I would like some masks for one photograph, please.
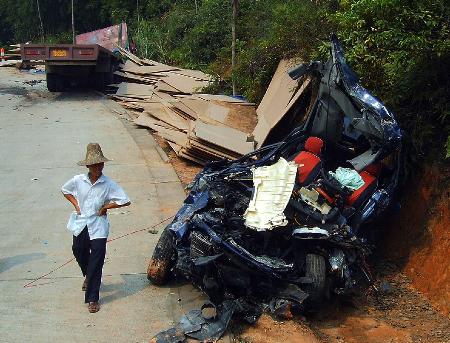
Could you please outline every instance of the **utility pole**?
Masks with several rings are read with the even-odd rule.
[[[195,2],[195,12],[197,15],[198,11],[198,5],[197,0],[193,1]]]
[[[75,34],[74,17],[74,3],[73,1],[75,0],[71,0],[72,17],[72,26],[73,40],[73,44],[76,44],[75,38]]]
[[[40,21],[41,37],[41,42],[43,43],[45,39],[44,34],[43,24],[41,15],[40,11],[39,0],[36,0],[37,5],[38,15]]]
[[[235,70],[236,60],[236,18],[237,14],[238,0],[232,0],[232,52],[232,86],[233,96],[237,95],[236,94],[236,90],[234,74]]]

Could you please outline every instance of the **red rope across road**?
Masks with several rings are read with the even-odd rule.
[[[23,286],[25,288],[33,287],[41,285],[42,284],[36,285],[32,285],[36,282],[44,278],[58,270],[62,268],[76,259],[74,257],[47,273],[35,279],[28,283]],[[168,220],[173,218],[175,216],[171,216],[171,217],[166,218],[158,223],[146,228],[138,230],[133,231],[117,237],[111,239],[106,242],[111,242],[128,236],[134,234],[147,230],[151,229],[163,223]]]

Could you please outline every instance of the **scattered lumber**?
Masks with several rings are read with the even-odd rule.
[[[209,85],[213,78],[209,75],[197,70],[192,70],[175,67],[147,59],[142,59],[119,47],[118,49],[127,60],[115,74],[123,80],[117,87],[117,92],[109,97],[132,112],[136,124],[151,129],[156,134],[165,139],[177,155],[203,165],[213,160],[224,159],[235,159],[253,150],[256,146],[251,134],[256,124],[256,113],[254,105],[243,100],[223,95],[202,94],[202,89]]]

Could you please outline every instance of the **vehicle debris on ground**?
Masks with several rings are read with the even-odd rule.
[[[181,342],[187,337],[214,340],[224,333],[229,317],[253,323],[265,311],[290,319],[294,312],[318,309],[332,294],[350,294],[358,284],[373,282],[367,259],[372,250],[374,242],[370,224],[389,208],[394,201],[399,178],[402,134],[392,112],[360,85],[358,79],[346,63],[339,41],[334,34],[331,39],[330,59],[324,63],[317,61],[300,65],[288,71],[289,77],[308,83],[296,100],[284,98],[284,109],[291,103],[284,116],[278,116],[267,126],[281,129],[276,132],[269,130],[258,149],[236,160],[221,160],[207,164],[190,185],[190,192],[174,219],[163,231],[153,253],[146,275],[154,285],[163,285],[174,276],[187,279],[207,295],[218,315],[212,316],[202,315],[202,309],[186,314],[175,328],[155,336],[154,342]],[[299,123],[283,128],[279,123]],[[305,92],[309,92],[310,103],[304,100]],[[288,129],[292,131],[281,138],[282,131]]]

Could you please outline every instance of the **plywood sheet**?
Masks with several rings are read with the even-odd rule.
[[[220,123],[225,124],[227,117],[230,113],[230,108],[221,105],[211,101],[207,101],[196,98],[180,98],[180,103],[186,106],[197,114],[197,118],[199,118],[207,122],[212,123],[216,122]]]
[[[289,102],[298,86],[297,80],[292,80],[286,72],[297,63],[293,60],[281,60],[261,102],[257,109],[258,118],[262,116],[267,117],[269,122],[270,118],[270,115],[276,116],[283,109],[284,109]]]
[[[167,141],[168,144],[176,154],[178,154],[182,148],[182,146],[181,146],[169,141]]]
[[[129,73],[119,72],[121,71],[117,71],[113,73],[126,79],[136,81],[139,83],[143,83],[152,84],[157,82],[157,80]]]
[[[156,85],[157,88],[156,89],[161,92],[179,93],[182,92],[178,89],[169,84],[162,80],[159,80]]]
[[[234,103],[247,104],[251,104],[244,100],[231,97],[231,96],[224,95],[220,95],[208,94],[200,93],[195,96],[204,100],[211,100],[227,102]]]
[[[166,129],[170,129],[170,126],[169,126],[163,122],[158,120],[153,117],[150,116],[146,113],[141,113],[134,121],[134,123],[140,126],[142,126],[150,128],[156,131],[166,128]]]
[[[310,83],[310,79],[304,80],[304,82],[294,95],[287,105],[275,116],[274,115],[268,116],[262,116],[258,118],[258,122],[253,133],[253,135],[257,144],[256,146],[257,148],[261,147],[271,131],[276,125],[287,113],[304,92],[306,88]]]
[[[253,133],[258,146],[261,146],[268,135],[269,131],[279,122],[286,112],[286,108],[298,87],[298,80],[292,80],[287,73],[290,68],[300,61],[288,60],[281,60],[265,94],[261,102],[256,111],[258,116],[258,123]]]
[[[154,94],[155,86],[151,85],[139,84],[134,83],[122,82],[119,86],[118,90],[116,91],[116,95],[121,96],[127,95],[138,96],[150,96],[150,97]]]
[[[224,126],[215,125],[204,123],[198,120],[195,123],[194,132],[197,137],[211,143],[215,144],[219,146],[243,155],[253,151],[253,142],[247,142],[247,134],[232,128]]]
[[[189,119],[196,120],[198,117],[198,113],[193,110],[180,101],[178,100],[170,103],[171,108],[187,119]]]
[[[150,106],[150,105],[144,107],[144,111],[151,114],[158,119],[170,125],[179,130],[187,132],[189,125],[187,120],[181,117],[175,112],[165,106],[161,104],[154,104]]]
[[[168,65],[164,65],[160,64],[162,65],[148,66],[140,66],[136,65],[132,66],[124,66],[123,71],[130,72],[136,74],[143,75],[150,74],[167,71],[171,71],[178,70],[178,68],[169,66]]]
[[[176,71],[175,70],[174,74],[178,74],[186,76],[200,80],[208,81],[212,81],[212,76],[208,74],[201,72],[203,71],[197,70],[184,69],[180,69]]]
[[[163,81],[167,84],[181,92],[190,94],[201,91],[202,88],[208,86],[209,82],[207,81],[202,81],[186,76],[182,75],[178,75],[171,73],[171,75],[164,77]]]

